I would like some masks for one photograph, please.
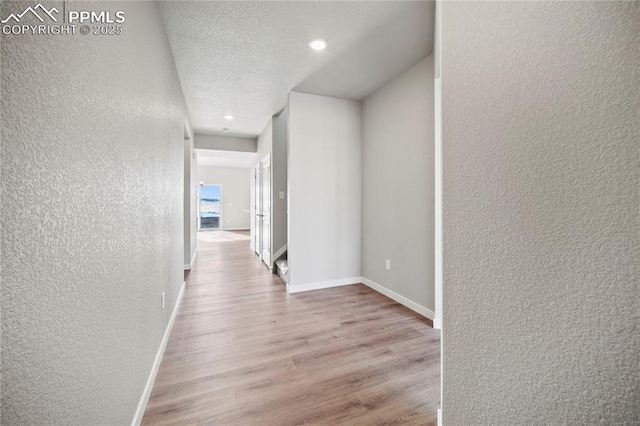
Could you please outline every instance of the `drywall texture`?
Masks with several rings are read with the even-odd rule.
[[[637,424],[640,417],[640,262],[640,84],[640,4],[632,2],[442,2],[442,50],[444,174],[444,282],[443,366],[444,380],[443,412],[445,425]]]
[[[84,10],[125,10],[126,19],[122,36],[3,35],[1,46],[2,68],[2,300],[2,423],[7,425],[98,424],[131,424],[183,280],[183,162],[184,128],[189,119],[157,2],[67,2],[66,6]],[[25,2],[1,2],[1,16],[24,10]],[[160,292],[166,291],[166,310],[160,310]],[[62,9],[62,3],[48,2],[47,6]]]
[[[202,149],[230,151],[252,152],[256,152],[257,148],[257,143],[256,138],[214,135],[198,133],[195,134],[195,149]]]
[[[222,185],[221,225],[222,229],[249,229],[251,216],[249,212],[251,194],[249,177],[251,168],[199,166],[197,168],[198,181],[206,184],[215,185]]]
[[[429,56],[394,79],[363,102],[362,257],[362,273],[364,277],[432,311],[434,307],[434,129],[433,56]],[[387,259],[391,261],[391,270],[386,270],[385,263]]]
[[[279,115],[272,118],[272,128],[273,132],[272,141],[272,164],[271,173],[272,183],[271,200],[272,212],[271,218],[272,230],[272,236],[271,240],[272,256],[287,244],[287,156],[288,134],[288,109],[284,109]],[[280,192],[283,192],[283,198],[280,198]]]
[[[289,96],[289,235],[288,251],[289,261],[289,286],[318,283],[361,276],[361,193],[362,171],[362,108],[359,102],[292,92]]]

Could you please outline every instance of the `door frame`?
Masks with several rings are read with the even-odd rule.
[[[254,188],[254,205],[253,218],[252,218],[254,226],[254,251],[262,261],[262,252],[261,248],[262,246],[261,242],[262,230],[260,216],[262,208],[261,174],[261,163],[259,162],[255,165],[253,174],[254,176],[253,182]]]
[[[273,209],[272,202],[273,198],[272,183],[273,181],[271,159],[271,154],[267,153],[260,162],[261,176],[260,175],[261,191],[260,197],[261,201],[261,214],[260,218],[261,240],[261,260],[270,268],[272,267],[271,263],[272,251],[272,213]],[[262,189],[264,186],[264,170],[266,167],[269,171],[269,180],[268,184],[269,192],[268,196],[269,208],[269,229],[265,232],[269,232],[269,243],[266,256],[265,253],[264,241],[262,239],[265,231],[264,218],[264,192]]]

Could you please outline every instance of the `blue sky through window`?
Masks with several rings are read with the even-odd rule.
[[[201,188],[201,199],[204,200],[212,200],[219,201],[220,197],[220,186],[214,185],[206,185]]]

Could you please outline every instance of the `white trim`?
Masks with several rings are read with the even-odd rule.
[[[145,387],[132,422],[132,426],[137,426],[141,424],[147,404],[151,395],[156,376],[170,335],[172,330],[179,307],[185,288],[185,284],[184,280],[179,293],[170,319],[167,325],[165,332],[161,341]]]
[[[315,290],[347,285],[358,284],[362,283],[362,277],[353,277],[347,278],[320,282],[310,283],[299,285],[294,286],[287,284],[287,293],[296,293]]]
[[[443,299],[443,187],[442,172],[443,168],[442,143],[442,82],[440,78],[434,78],[434,95],[435,103],[434,107],[435,115],[435,186],[434,222],[435,238],[434,280],[435,290],[435,311],[434,328],[441,329],[442,323]]]
[[[257,162],[254,168],[253,181],[253,195],[254,199],[253,203],[254,207],[254,217],[252,218],[253,230],[254,228],[253,237],[253,246],[254,252],[261,258],[262,225],[258,215],[261,214],[261,205],[262,201],[261,186],[261,163]]]
[[[279,250],[274,253],[272,257],[274,260],[274,261],[278,259],[287,249],[288,244],[286,244],[279,249]]]
[[[435,179],[435,199],[434,206],[435,210],[434,221],[435,241],[434,246],[435,254],[434,258],[435,266],[434,270],[435,276],[435,294],[434,307],[436,315],[433,322],[434,328],[441,329],[440,347],[441,359],[444,358],[443,339],[445,332],[442,327],[444,312],[443,300],[444,284],[443,227],[443,119],[442,66],[442,0],[436,0],[435,4],[434,35],[434,47],[436,68],[434,75],[434,127],[435,147],[434,156],[435,163],[434,167]],[[442,402],[444,398],[444,365],[441,360],[440,365],[440,407],[437,411],[437,426],[442,426]]]
[[[262,200],[261,205],[261,228],[262,232],[261,247],[262,252],[261,255],[261,260],[271,269],[273,266],[271,254],[272,254],[273,230],[272,222],[273,218],[272,216],[273,208],[273,178],[271,157],[271,153],[269,151],[261,161],[262,168],[261,171],[261,196]],[[268,170],[269,178],[269,195],[267,198],[269,205],[268,212],[265,216],[264,177],[265,170]],[[266,215],[268,218],[269,247],[265,247],[264,240],[264,235],[265,229],[264,218]]]
[[[198,249],[197,246],[192,257],[190,263],[184,265],[184,270],[191,270],[196,258],[198,251]]]
[[[246,228],[240,227],[242,228],[224,228],[218,229],[221,231],[245,231],[250,230],[250,228]]]
[[[362,282],[369,287],[405,306],[410,309],[423,316],[424,316],[432,321],[434,317],[434,313],[429,309],[414,302],[409,299],[394,292],[366,278],[362,277]]]

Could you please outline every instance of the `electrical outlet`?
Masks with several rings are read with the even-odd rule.
[[[387,259],[385,264],[386,270],[391,270],[391,261]]]
[[[165,306],[165,292],[163,291],[161,295],[161,309],[164,310]]]

